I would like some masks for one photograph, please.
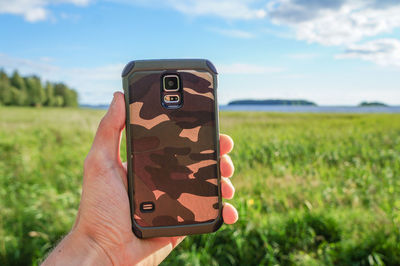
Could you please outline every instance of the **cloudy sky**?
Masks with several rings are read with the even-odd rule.
[[[114,90],[121,90],[120,74],[124,65],[134,59],[175,58],[206,58],[212,60],[219,71],[219,101],[223,103],[242,98],[280,98],[291,99],[300,98],[314,101],[323,105],[350,105],[373,100],[400,105],[400,1],[390,0],[353,1],[349,0],[218,0],[4,0],[0,0],[0,67],[11,73],[15,68],[24,74],[37,74],[46,80],[64,82],[78,90],[81,103],[97,104],[108,103]]]

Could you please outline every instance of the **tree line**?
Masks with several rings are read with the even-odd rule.
[[[5,71],[0,69],[0,105],[15,106],[41,106],[64,107],[74,107],[78,106],[78,93],[63,83],[58,83],[48,82],[42,83],[41,78],[35,75],[22,77],[16,70],[9,77]]]

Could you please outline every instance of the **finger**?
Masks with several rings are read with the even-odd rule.
[[[116,92],[110,105],[108,111],[101,121],[98,128],[92,147],[91,151],[93,150],[108,158],[112,160],[119,161],[120,159],[119,152],[120,154],[120,146],[121,134],[123,129],[125,125],[125,108],[124,95],[120,92]]]
[[[123,162],[122,165],[124,172],[122,176],[121,175],[122,179],[122,180],[124,184],[125,189],[128,191],[128,187],[127,172],[127,162]]]
[[[223,209],[222,213],[224,222],[227,224],[234,224],[238,219],[238,213],[236,209],[232,205],[228,203],[224,203]]]
[[[228,178],[232,176],[234,172],[234,166],[232,161],[229,155],[223,155],[220,160],[220,167],[221,175],[224,177],[228,177]]]
[[[223,155],[228,153],[233,149],[234,145],[234,143],[231,137],[225,134],[220,134],[220,155]]]
[[[232,199],[235,193],[235,189],[233,185],[229,179],[223,177],[221,180],[221,189],[222,197],[226,199]]]

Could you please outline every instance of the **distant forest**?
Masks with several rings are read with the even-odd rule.
[[[77,92],[66,85],[62,83],[47,82],[43,83],[39,77],[35,75],[22,77],[17,71],[14,71],[10,77],[4,70],[0,70],[0,105],[13,106],[41,106],[64,107],[74,107],[78,106],[78,96]]]

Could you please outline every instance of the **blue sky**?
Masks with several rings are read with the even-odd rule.
[[[322,105],[353,105],[365,101],[381,101],[391,104],[400,105],[400,15],[400,2],[388,0],[364,1],[342,0],[337,1],[315,0],[274,0],[270,1],[252,0],[146,0],[96,0],[0,0],[0,66],[8,72],[17,69],[24,74],[38,74],[45,80],[65,82],[78,91],[81,103],[101,104],[110,102],[113,91],[121,89],[120,74],[124,65],[132,59],[181,58],[206,58],[211,60],[219,71],[219,101],[223,104],[235,99],[248,98],[264,98],[307,99]]]

